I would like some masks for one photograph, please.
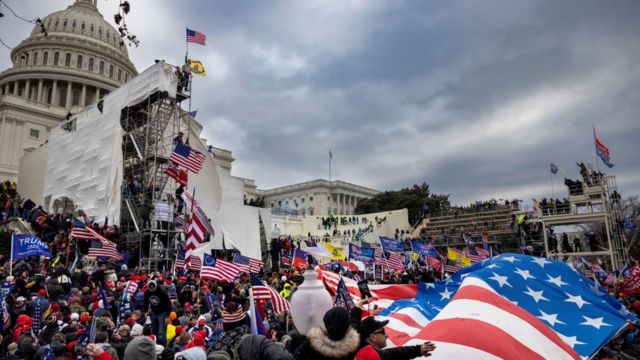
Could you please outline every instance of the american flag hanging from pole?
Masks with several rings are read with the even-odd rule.
[[[243,272],[248,273],[252,272],[253,273],[258,273],[262,270],[263,262],[259,260],[239,254],[234,254],[232,262],[240,266]]]
[[[221,259],[217,259],[210,255],[204,254],[202,269],[200,273],[201,279],[207,279],[232,283],[241,270],[240,266],[234,263],[226,261]]]
[[[96,257],[100,257],[113,258],[117,260],[122,260],[123,256],[117,252],[117,248],[116,244],[110,241],[105,239],[104,241],[93,241],[91,247],[89,248],[88,255]]]
[[[86,224],[78,219],[74,217],[71,219],[72,223],[72,228],[70,233],[70,237],[79,240],[93,240],[93,239],[101,241],[109,241],[104,237],[94,230],[91,226]]]

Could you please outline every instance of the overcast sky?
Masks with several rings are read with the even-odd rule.
[[[140,47],[129,49],[132,60],[140,72],[159,58],[178,65],[185,54],[185,26],[206,34],[207,46],[190,45],[190,56],[203,62],[208,76],[194,80],[193,106],[205,128],[203,135],[211,145],[232,150],[235,160],[232,174],[255,179],[259,187],[265,189],[329,176],[329,149],[333,152],[332,177],[381,190],[396,189],[424,181],[431,185],[432,192],[450,194],[457,204],[492,198],[531,198],[551,195],[550,162],[562,169],[555,178],[555,196],[562,196],[562,176],[578,178],[576,160],[606,168],[595,156],[592,125],[611,152],[617,183],[624,197],[640,193],[640,1],[358,1],[197,1],[133,0],[128,28],[141,39]],[[67,7],[73,0],[5,0],[18,14],[31,19]],[[29,35],[32,25],[19,21],[2,8],[5,17],[0,19],[0,38],[13,47]],[[98,0],[101,13],[111,23],[118,1]],[[0,69],[10,67],[9,49],[0,49]]]

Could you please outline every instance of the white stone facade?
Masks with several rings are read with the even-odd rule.
[[[41,34],[39,26],[35,26],[30,36],[11,51],[13,67],[0,73],[0,179],[18,180],[20,159],[24,153],[33,150],[46,142],[50,129],[64,121],[68,113],[75,113],[86,106],[93,104],[106,94],[119,87],[138,73],[129,58],[126,46],[120,43],[120,37],[116,29],[103,19],[96,6],[96,0],[77,0],[65,10],[52,13],[42,20],[49,35]]]
[[[379,191],[339,180],[333,181],[319,179],[311,181],[267,190],[254,189],[248,197],[257,198],[264,197],[265,206],[273,209],[276,215],[280,209],[283,214],[288,213],[293,213],[306,216],[349,215],[353,214],[359,200],[375,196]]]

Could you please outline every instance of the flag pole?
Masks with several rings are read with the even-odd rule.
[[[252,286],[250,286],[249,289],[249,294],[250,310],[249,308],[250,315],[251,333],[256,335],[258,334],[257,327],[256,311]],[[265,336],[267,335],[266,333]]]
[[[331,174],[331,166],[332,154],[330,149],[329,151],[329,181],[331,182],[332,177]]]
[[[14,245],[14,238],[15,234],[12,234],[11,243],[10,264],[9,262],[10,268],[10,275],[8,276],[12,276],[13,261]]]

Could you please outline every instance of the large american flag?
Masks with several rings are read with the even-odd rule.
[[[437,349],[433,354],[433,358],[547,358],[551,359],[580,358],[570,352],[571,348],[583,358],[590,358],[617,333],[626,327],[628,320],[637,321],[635,317],[628,314],[625,307],[598,285],[562,262],[519,254],[503,254],[465,268],[443,281],[420,284],[418,294],[415,298],[396,301],[379,314],[380,319],[390,319],[386,330],[390,345],[400,346],[422,342],[428,339],[436,343]],[[430,331],[429,323],[437,320],[444,320]],[[510,356],[509,349],[518,349],[519,356]],[[555,334],[569,347],[558,344]],[[542,321],[536,326],[532,316]],[[507,300],[502,302],[494,294]]]
[[[207,279],[219,281],[233,282],[236,276],[241,270],[237,264],[220,259],[216,259],[212,256],[204,253],[204,257],[202,267],[200,274],[201,279]]]
[[[246,273],[259,273],[263,266],[263,261],[259,260],[239,254],[234,254],[232,262],[240,266],[242,271]]]
[[[418,345],[428,340],[436,343],[436,350],[432,354],[434,359],[444,359],[459,358],[472,359],[489,358],[512,359],[580,359],[579,355],[557,334],[538,318],[498,294],[484,280],[471,277],[464,280],[455,296],[449,303],[427,326],[404,345]]]
[[[263,300],[272,302],[273,308],[276,313],[279,313],[290,310],[290,305],[288,300],[279,295],[279,294],[276,290],[269,286],[261,279],[256,275],[254,273],[250,273],[251,282],[254,300]]]
[[[206,36],[203,34],[197,31],[192,30],[188,28],[186,30],[186,40],[187,42],[196,43],[201,45],[205,45]]]
[[[169,160],[174,162],[188,170],[195,173],[199,173],[203,166],[206,158],[205,155],[199,152],[192,149],[188,146],[177,142],[173,153],[170,156]]]

